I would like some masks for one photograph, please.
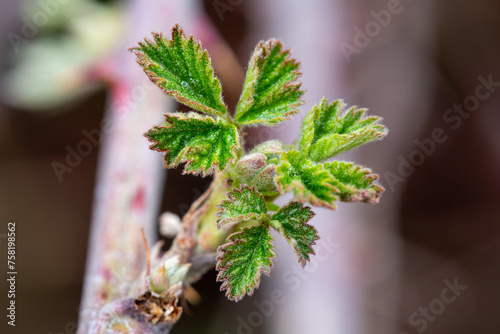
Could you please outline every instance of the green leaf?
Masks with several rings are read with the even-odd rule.
[[[225,223],[239,222],[253,220],[263,221],[267,219],[267,208],[265,198],[253,187],[251,188],[243,184],[239,189],[234,189],[226,193],[227,199],[222,201],[218,206],[219,210],[216,214],[217,218],[217,225],[219,229]]]
[[[271,217],[271,225],[286,239],[297,255],[299,263],[305,268],[306,262],[310,260],[309,255],[314,253],[312,246],[319,237],[315,228],[307,223],[314,215],[314,214],[309,207],[304,207],[300,202],[290,202]]]
[[[296,199],[302,203],[309,202],[315,206],[326,207],[331,209],[335,209],[334,201],[338,199],[338,189],[334,186],[335,180],[333,176],[321,165],[316,164],[302,157],[300,153],[294,149],[283,154],[281,163],[277,169],[277,174],[276,181],[279,190],[282,194],[293,190]]]
[[[260,42],[257,46],[252,55],[249,63],[242,93],[237,108],[235,116],[235,121],[241,125],[274,125],[282,121],[290,119],[291,115],[298,112],[297,107],[304,103],[300,99],[303,93],[300,89],[300,84],[295,81],[302,74],[298,71],[299,63],[290,57],[290,50],[282,51],[282,43],[274,39],[271,39],[266,42]]]
[[[378,175],[371,172],[371,170],[354,164],[349,162],[339,161],[327,162],[323,164],[318,164],[304,157],[297,150],[292,150],[283,154],[281,163],[277,169],[277,176],[275,180],[278,186],[279,191],[283,194],[289,191],[294,191],[295,198],[302,203],[310,202],[313,205],[335,209],[334,201],[340,200],[344,202],[356,202],[361,201],[367,203],[377,203],[384,189],[376,182]]]
[[[230,300],[239,301],[247,294],[251,296],[260,283],[260,277],[262,272],[269,276],[272,265],[272,259],[275,255],[274,249],[272,243],[272,237],[267,226],[260,225],[246,228],[229,236],[229,243],[218,247],[220,254],[217,258],[216,268],[219,272],[216,280],[222,282],[221,291],[226,290],[226,295]]]
[[[350,162],[340,161],[332,161],[324,164],[325,169],[329,171],[335,179],[335,185],[339,190],[340,200],[346,202],[356,202],[361,201],[367,203],[377,203],[384,189],[384,188],[377,183],[378,175],[371,172],[371,170]]]
[[[154,144],[149,148],[160,151],[165,152],[164,162],[166,168],[174,167],[180,163],[186,162],[184,173],[201,173],[206,176],[215,169],[224,170],[228,162],[236,158],[236,152],[240,146],[238,133],[236,127],[225,122],[221,119],[214,120],[212,117],[201,115],[193,112],[187,114],[181,113],[166,114],[166,123],[156,126],[144,135]]]
[[[320,103],[312,107],[306,116],[303,123],[300,139],[299,146],[302,153],[313,161],[317,162],[331,157],[339,153],[353,148],[366,143],[378,140],[386,136],[388,131],[383,125],[379,124],[382,118],[375,116],[365,117],[366,109],[358,109],[351,107],[348,111],[344,112],[344,104],[342,100],[337,100],[329,104],[327,100],[323,98]]]
[[[146,39],[137,47],[129,49],[137,56],[137,60],[151,80],[168,95],[196,110],[213,115],[223,116],[228,111],[222,99],[221,86],[219,80],[215,75],[207,51],[202,48],[201,44],[192,37],[188,38],[177,24],[172,31],[172,40],[168,40],[161,34],[153,33],[154,41]]]

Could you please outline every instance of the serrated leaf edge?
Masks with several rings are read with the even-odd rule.
[[[307,155],[308,157],[312,148],[321,138],[316,138],[315,134],[309,143],[303,142],[303,138],[305,135],[305,131],[312,132],[314,135],[315,129],[314,123],[319,121],[322,108],[325,109],[329,108],[335,105],[337,109],[335,116],[335,122],[341,122],[344,118],[356,115],[356,122],[364,122],[371,121],[368,127],[363,127],[349,133],[341,134],[335,134],[339,136],[346,136],[349,138],[349,142],[361,133],[365,136],[369,134],[373,136],[374,139],[363,144],[380,140],[388,134],[388,128],[382,124],[383,118],[375,115],[367,115],[368,109],[366,108],[359,108],[356,106],[347,106],[343,99],[334,100],[330,102],[324,96],[318,103],[311,107],[305,117],[299,138],[299,142],[301,153]],[[312,161],[317,162],[328,159],[346,150],[340,150],[336,153],[335,153],[329,157],[318,159],[314,159],[310,157]],[[307,124],[306,120],[308,120],[312,124]]]
[[[226,193],[226,198],[217,205],[218,210],[215,215],[217,217],[221,217],[222,211],[226,210],[221,206],[226,203],[233,203],[237,199],[232,196],[234,192],[242,193],[245,188],[251,192],[255,192],[257,196],[260,197],[266,207],[266,213],[250,213],[234,217],[230,217],[221,219],[217,219],[217,228],[220,229],[224,224],[229,223],[242,221],[257,220],[262,222],[266,222],[270,216],[267,213],[267,204],[265,199],[255,187],[255,186],[250,187],[244,184],[239,188],[234,188]]]
[[[379,178],[378,174],[374,173],[368,168],[358,165],[353,162],[343,161],[337,161],[337,163],[345,163],[350,165],[350,169],[354,169],[355,172],[360,171],[363,175],[362,180],[365,180],[369,182],[368,187],[360,189],[355,186],[351,184],[347,184],[341,181],[337,181],[342,185],[350,186],[356,189],[356,193],[353,195],[351,195],[347,198],[342,196],[342,191],[340,191],[339,196],[341,201],[350,203],[361,202],[370,204],[374,204],[378,203],[380,198],[382,194],[385,190],[385,188],[376,182]],[[333,164],[333,162],[325,162],[325,168],[331,173],[328,168],[328,166]],[[335,176],[331,175],[336,179]]]
[[[243,233],[245,229],[249,229],[253,227],[246,227],[228,236],[227,240],[231,241],[222,245],[217,248],[217,252],[220,253],[216,258],[216,270],[219,270],[216,280],[218,282],[222,282],[220,287],[220,291],[226,290],[225,295],[228,299],[237,302],[243,299],[247,295],[252,296],[256,289],[258,289],[260,285],[261,277],[262,273],[269,277],[272,269],[274,265],[273,259],[275,259],[276,255],[272,241],[273,241],[272,236],[268,243],[271,247],[271,251],[274,255],[270,259],[270,264],[269,268],[261,267],[257,272],[253,281],[253,284],[246,289],[242,294],[237,296],[233,298],[230,294],[229,280],[226,278],[221,278],[226,269],[227,269],[228,265],[222,267],[222,258],[224,254],[223,248],[235,244],[236,240],[231,240],[231,238],[238,235]],[[263,225],[264,226],[269,230],[269,226]]]
[[[310,260],[312,256],[316,254],[313,246],[316,245],[316,241],[320,239],[317,229],[313,225],[307,224],[315,215],[315,214],[310,207],[304,206],[299,202],[303,208],[308,210],[311,215],[308,220],[302,223],[303,224],[310,228],[314,231],[315,237],[312,243],[308,244],[312,251],[306,254],[306,258],[304,259],[301,254],[296,247],[293,246],[291,242],[292,238],[286,236],[281,230],[283,229],[281,223],[277,220],[271,218],[271,221],[278,221],[280,225],[280,229],[273,228],[287,241],[293,250],[297,257],[299,264],[304,268]],[[291,201],[280,209],[280,210],[289,205],[295,202]],[[278,210],[275,214],[279,212]]]
[[[135,54],[137,58],[136,62],[142,67],[144,71],[153,83],[163,91],[166,95],[174,97],[178,101],[199,111],[206,113],[223,117],[227,117],[227,107],[223,99],[222,88],[220,81],[213,71],[213,67],[210,65],[210,70],[213,77],[211,84],[214,80],[221,89],[219,97],[221,104],[224,108],[223,112],[217,110],[197,102],[181,96],[176,90],[167,90],[160,84],[167,81],[165,78],[158,77],[154,72],[149,70],[152,66],[156,66],[156,64],[149,61],[147,56],[138,46],[127,49]],[[195,39],[193,35],[190,35],[188,42],[192,41],[196,48],[200,48],[203,51],[200,57],[208,57],[209,62],[211,65],[211,59],[207,50],[202,47],[201,42]],[[178,33],[180,38],[187,38],[187,36],[182,28],[177,23],[172,29],[172,40],[175,33]],[[151,32],[153,36],[154,42],[160,39],[168,42],[168,38],[165,37],[163,33]],[[141,41],[137,43],[142,47],[144,46],[144,42],[149,44],[153,45],[153,41],[145,37],[143,42]]]
[[[277,181],[278,188],[281,194],[284,194],[293,190],[295,199],[302,204],[309,203],[314,206],[319,207],[324,207],[329,209],[336,210],[336,206],[333,202],[331,203],[321,199],[316,196],[308,191],[308,195],[304,197],[302,189],[306,189],[300,181],[295,180],[289,185],[283,186]],[[332,192],[336,196],[338,189],[330,184],[328,183],[324,185],[329,187],[327,188],[331,188]]]
[[[300,99],[306,91],[300,90],[302,83],[297,81],[303,74],[299,69],[301,63],[294,58],[291,57],[291,50],[289,49],[283,50],[284,46],[280,40],[273,38],[266,41],[260,41],[257,45],[252,55],[256,53],[255,51],[259,49],[259,56],[265,48],[270,46],[270,51],[275,45],[280,47],[280,54],[286,53],[284,64],[294,63],[298,64],[297,69],[289,72],[296,75],[295,79],[286,83],[283,87],[284,89],[296,87],[301,93],[297,101],[289,105],[292,109],[281,116],[274,117],[272,121],[265,120],[261,122],[240,122],[237,118],[237,111],[235,115],[235,122],[242,126],[255,126],[264,125],[273,126],[283,121],[290,120],[292,115],[299,113],[301,111],[297,108],[307,102]],[[245,82],[244,86],[250,85],[251,93],[252,97],[255,91],[254,84],[257,78],[249,82]],[[250,61],[257,61],[258,57],[252,57]],[[239,103],[237,104],[237,110],[238,112]],[[255,67],[258,72],[258,68],[256,65]],[[244,90],[240,99],[243,97]]]
[[[216,170],[222,171],[222,170],[218,161],[215,161],[207,170],[203,167],[193,170],[186,170],[193,161],[193,159],[187,159],[180,157],[176,157],[174,161],[170,164],[165,160],[169,150],[163,150],[153,147],[160,143],[159,141],[151,140],[147,135],[150,131],[163,128],[166,129],[172,128],[175,124],[168,122],[168,117],[174,117],[179,119],[183,118],[186,119],[190,119],[190,113],[186,114],[182,113],[168,113],[163,115],[166,117],[166,121],[170,126],[164,124],[155,126],[143,135],[152,143],[149,147],[151,150],[164,153],[164,161],[163,168],[174,168],[180,164],[185,163],[182,174],[202,175],[204,177],[212,174]],[[237,152],[240,146],[240,139],[238,131],[234,125],[228,124],[221,119],[220,119],[225,125],[234,130],[237,144],[231,147],[231,153],[233,158],[228,160],[226,164],[236,161],[237,156]],[[211,121],[215,124],[216,120],[209,115],[202,115],[192,112]],[[187,151],[182,155],[184,156],[188,151]]]
[[[306,188],[299,180],[294,180],[288,185],[284,185],[279,181],[280,175],[279,168],[284,167],[283,162],[287,163],[291,166],[289,161],[282,158],[281,163],[278,167],[276,176],[274,180],[280,194],[284,194],[293,190],[295,199],[303,204],[307,203],[307,202],[314,206],[319,207],[324,207],[332,210],[336,210],[336,206],[333,201],[338,200],[338,195],[339,189],[331,183],[326,182],[322,182],[322,185],[330,189],[334,198],[331,203],[319,198],[313,194],[307,189],[309,194],[306,196],[303,195]],[[328,170],[324,170],[328,172],[334,181],[335,179]],[[288,152],[283,152],[284,155],[291,151],[286,151]],[[317,165],[313,166],[316,167]]]

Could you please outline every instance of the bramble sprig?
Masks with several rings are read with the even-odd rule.
[[[272,126],[290,119],[303,103],[299,69],[300,63],[292,58],[289,50],[284,50],[281,42],[274,39],[259,43],[251,55],[242,92],[233,117],[229,116],[228,109],[223,100],[220,81],[215,75],[208,53],[192,36],[188,38],[178,25],[173,28],[171,41],[160,34],[153,34],[153,40],[146,40],[130,50],[136,54],[138,62],[152,81],[168,95],[194,110],[187,113],[166,113],[166,122],[156,126],[145,134],[152,143],[150,148],[164,153],[165,167],[169,168],[184,163],[184,172],[205,175],[216,173],[225,180],[225,195],[221,196],[214,190],[207,200],[211,207],[201,219],[205,231],[212,229],[214,234],[220,233],[222,238],[215,237],[218,254],[216,268],[219,272],[217,278],[229,299],[237,301],[252,293],[259,286],[261,273],[270,274],[275,254],[271,228],[288,241],[303,267],[314,253],[313,246],[319,237],[315,228],[308,223],[315,213],[306,204],[334,209],[337,201],[377,203],[384,189],[377,182],[378,176],[369,169],[350,162],[331,160],[337,154],[384,137],[388,131],[381,123],[381,117],[366,116],[366,109],[346,108],[342,99],[331,102],[324,99],[310,109],[304,120],[297,145],[284,147],[280,141],[273,140],[262,143],[247,153],[242,146],[244,127],[257,125]],[[293,191],[295,199],[279,208],[273,201],[280,195]]]

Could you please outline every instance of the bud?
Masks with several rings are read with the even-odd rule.
[[[165,291],[169,288],[177,284],[182,284],[185,279],[190,267],[190,264],[180,264],[178,256],[173,257],[169,258],[165,261],[152,273],[151,278],[151,290],[156,293],[160,294]]]
[[[255,177],[256,173],[263,168],[266,164],[267,158],[263,153],[253,153],[245,156],[239,160],[234,169],[234,173],[242,183],[249,183],[253,177]]]
[[[259,191],[265,195],[277,192],[278,190],[274,181],[277,173],[277,165],[271,164],[262,169],[258,175],[252,180],[252,185],[254,185]]]
[[[277,188],[274,181],[276,174],[277,164],[282,151],[282,145],[280,141],[276,140],[270,140],[272,141],[267,141],[257,146],[247,155],[240,159],[234,168],[234,176],[238,179],[239,183],[243,183],[249,186],[255,186],[258,191],[265,195],[269,195],[277,192]]]
[[[188,272],[191,265],[189,264],[179,264],[178,257],[173,257],[164,262],[164,266],[167,272],[169,279],[169,287],[170,287],[176,284],[182,284]]]
[[[276,140],[271,140],[260,144],[255,147],[254,148],[251,152],[252,153],[261,153],[265,155],[268,161],[274,159],[278,159],[282,152],[282,144],[280,141]]]

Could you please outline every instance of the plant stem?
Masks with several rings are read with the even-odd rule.
[[[135,301],[145,289],[145,256],[139,229],[143,227],[148,241],[154,243],[158,210],[164,175],[159,155],[147,149],[147,142],[143,135],[151,126],[161,122],[163,113],[173,110],[173,101],[167,98],[155,87],[144,85],[146,78],[140,67],[134,66],[133,55],[124,51],[127,47],[134,45],[153,29],[168,31],[176,21],[184,21],[183,25],[189,31],[197,30],[205,35],[208,42],[203,44],[207,47],[211,45],[225,55],[231,54],[202,14],[199,1],[189,0],[181,2],[168,0],[130,0],[128,4],[131,20],[130,30],[118,56],[113,57],[109,63],[112,67],[109,76],[113,78],[112,96],[109,101],[133,100],[126,106],[110,102],[105,116],[114,129],[105,136],[100,155],[94,202],[86,272],[80,315],[78,333],[168,333],[173,323],[151,324],[136,306]],[[189,284],[199,279],[204,272],[213,266],[215,258],[213,252],[218,246],[209,241],[205,250],[197,251],[199,221],[204,229],[215,229],[214,233],[221,233],[215,227],[215,217],[209,218],[218,203],[215,199],[223,195],[224,184],[216,182],[203,197],[196,201],[183,219],[183,228],[175,240],[171,249],[166,253],[153,259],[153,270],[169,259],[176,257],[183,263],[188,263],[192,266],[184,284]],[[181,297],[184,286],[178,285],[178,290],[170,292]]]
[[[150,125],[160,121],[162,112],[172,104],[154,90],[149,90],[142,101],[136,101],[136,107],[125,110],[116,105],[111,105],[106,117],[110,120],[113,129],[106,138],[100,154],[100,163],[95,194],[91,234],[89,241],[88,262],[80,320],[79,333],[88,333],[90,324],[101,307],[107,303],[127,296],[130,284],[139,276],[144,266],[144,250],[139,231],[143,227],[148,240],[154,240],[155,227],[153,223],[158,212],[162,181],[164,177],[159,159],[154,153],[137,149],[145,143],[142,134]],[[128,79],[117,86],[113,87],[111,100],[115,101],[131,96],[134,88],[142,86],[142,77],[138,76],[136,80]]]
[[[226,238],[229,230],[225,227],[217,230],[216,221],[216,214],[218,210],[217,206],[225,197],[226,192],[230,189],[231,185],[228,181],[227,173],[220,173],[215,176],[213,183],[213,190],[209,200],[210,205],[206,214],[201,218],[197,239],[197,253],[204,253],[202,252],[210,253],[215,252],[218,246],[222,244]]]

